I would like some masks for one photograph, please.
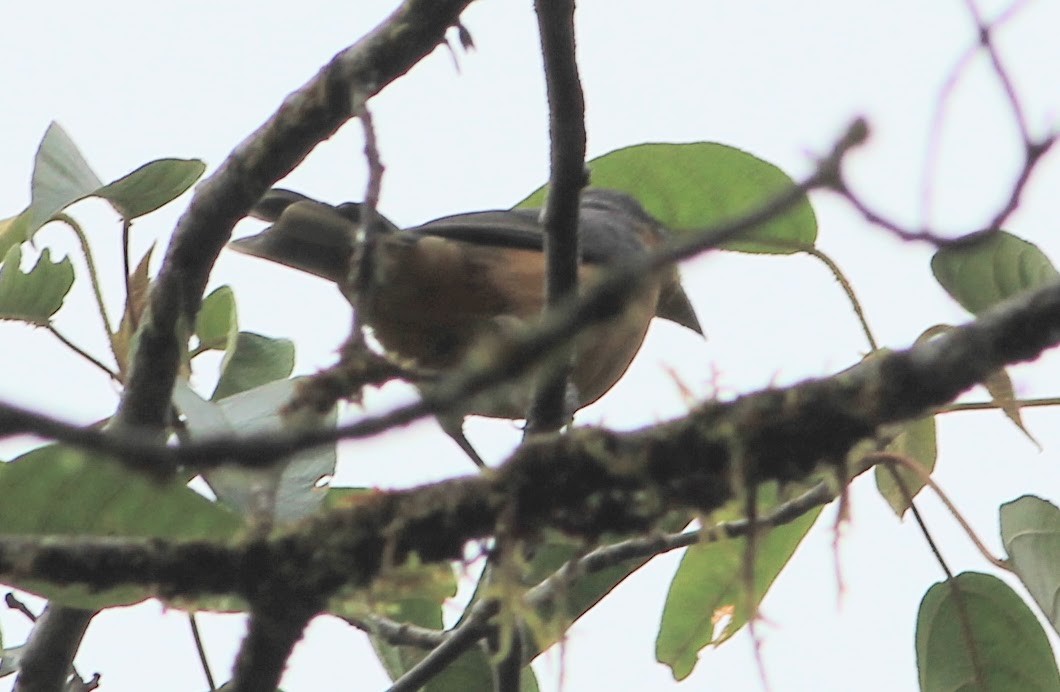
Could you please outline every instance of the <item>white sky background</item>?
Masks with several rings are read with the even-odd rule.
[[[578,7],[579,55],[586,94],[590,158],[630,143],[715,140],[749,150],[800,178],[855,115],[866,115],[875,132],[870,145],[850,159],[849,171],[859,193],[893,217],[917,221],[928,126],[941,84],[976,32],[961,2],[638,2],[597,0]],[[1,70],[0,217],[26,206],[34,151],[50,119],[60,121],[105,181],[162,156],[201,157],[212,168],[324,62],[384,18],[396,1],[186,2],[177,5],[102,0],[92,3],[14,3],[3,12],[6,64]],[[462,17],[478,49],[459,58],[460,73],[443,47],[371,102],[385,165],[381,211],[404,226],[458,211],[509,207],[546,179],[548,171],[547,118],[532,3],[494,0],[474,4]],[[770,258],[715,254],[685,266],[688,289],[710,340],[705,346],[677,327],[658,325],[625,381],[579,419],[629,428],[681,413],[684,407],[670,370],[691,390],[706,395],[716,380],[725,396],[837,371],[857,361],[868,348],[842,293],[823,267],[806,258]],[[831,507],[763,603],[764,660],[773,690],[915,689],[913,629],[920,596],[942,574],[912,524],[897,521],[865,477],[853,486],[853,519],[834,554]],[[1060,503],[1060,430],[1055,413],[1038,409],[1023,415],[1046,451],[1040,452],[997,412],[950,415],[941,423],[938,479],[998,555],[997,506],[1028,491]],[[965,321],[966,314],[936,286],[928,266],[930,248],[896,242],[827,195],[814,198],[824,247],[848,273],[883,346],[904,347],[929,325]],[[676,554],[658,559],[627,582],[569,633],[565,657],[545,655],[536,666],[544,690],[665,690],[674,686],[668,668],[654,662],[654,636]],[[979,58],[952,97],[933,200],[938,225],[965,230],[991,217],[1020,164],[1019,139],[996,80]],[[226,251],[210,284],[235,286],[242,329],[296,339],[299,373],[327,365],[348,327],[348,306],[330,285]],[[82,674],[103,673],[103,690],[197,690],[205,687],[183,615],[148,604],[98,616],[77,659]],[[44,333],[5,323],[0,326],[5,362],[0,397],[89,423],[112,413],[118,394],[107,380]],[[1060,3],[1037,0],[1001,30],[997,40],[1036,135],[1056,126],[1060,112]],[[401,487],[470,470],[459,451],[429,423],[344,447],[339,483]],[[363,635],[334,620],[319,617],[296,652],[284,683],[285,690],[382,689],[387,682]],[[365,175],[359,124],[350,123],[282,183],[329,202],[363,198]],[[1060,162],[1055,153],[1038,171],[1009,227],[1060,261],[1057,227]],[[704,655],[683,689],[760,690],[750,641],[743,636]],[[119,222],[106,206],[91,201],[74,209],[93,237],[115,315],[120,313]],[[931,496],[921,503],[954,571],[988,568]],[[79,261],[80,290],[58,316],[63,330],[101,355],[106,352]],[[225,679],[243,627],[238,617],[203,617],[206,642],[218,679]],[[157,238],[162,248],[185,199],[134,224],[134,260]],[[1055,395],[1059,391],[1055,356],[1015,372],[1020,396]],[[478,421],[468,428],[488,459],[500,460],[519,436],[512,424]],[[21,615],[0,612],[5,643],[18,643],[28,627]],[[38,236],[41,243],[73,252],[67,230],[51,226]],[[837,557],[847,586],[839,599],[834,575]],[[983,3],[987,17],[1006,4]]]

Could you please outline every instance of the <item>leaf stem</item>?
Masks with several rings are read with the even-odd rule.
[[[105,305],[98,273],[87,238],[83,230],[76,220],[63,212],[55,215],[52,219],[64,223],[71,228],[79,240],[86,263],[97,305],[113,354],[117,361],[117,355],[114,342],[114,332]]]
[[[912,460],[902,455],[886,452],[879,452],[869,455],[872,460],[889,465],[899,465],[919,477],[926,485],[930,486],[985,559],[996,567],[1011,573],[1012,569],[1005,561],[994,556],[985,545],[943,490],[935,482],[924,468]],[[903,487],[901,480],[896,478],[899,487]]]
[[[858,320],[862,330],[869,344],[871,351],[879,350],[878,344],[867,321],[864,311],[851,284],[836,262],[823,251],[810,244],[780,239],[756,239],[752,242],[758,244],[770,246],[780,249],[786,249],[805,253],[817,259],[825,265],[839,284],[846,295]]]
[[[107,374],[110,378],[116,382],[121,383],[121,379],[119,375],[105,364],[80,347],[65,336],[50,322],[42,325],[46,329],[62,343],[83,358]]]

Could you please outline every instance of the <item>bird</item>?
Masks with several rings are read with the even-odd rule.
[[[363,204],[354,202],[331,205],[289,190],[274,187],[266,193],[247,215],[272,224],[259,233],[230,242],[231,249],[309,273],[335,283],[358,314],[358,323],[368,330],[389,360],[418,372],[442,374],[460,366],[490,339],[539,318],[545,303],[545,237],[540,208],[480,211],[447,216],[404,230],[373,210],[373,233],[362,233]],[[620,380],[643,343],[651,319],[657,316],[704,335],[695,312],[682,285],[677,267],[670,266],[646,276],[627,299],[622,310],[588,327],[576,340],[570,383],[570,413],[598,400]],[[606,188],[587,188],[581,192],[578,217],[579,285],[589,284],[610,266],[646,253],[667,240],[668,230],[628,193]],[[462,432],[466,414],[517,420],[525,418],[532,394],[533,374],[507,387],[468,402],[465,409],[437,417],[443,429],[479,467],[484,463]]]

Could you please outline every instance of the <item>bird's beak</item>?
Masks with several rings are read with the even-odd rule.
[[[702,336],[704,335],[694,310],[679,280],[675,277],[674,281],[664,287],[660,295],[656,313],[657,316],[674,322],[691,330]]]
[[[267,197],[250,214],[255,217],[275,222],[257,235],[232,241],[229,245],[232,249],[245,254],[266,259],[316,275],[342,285],[348,272],[356,224],[338,212],[334,207],[304,198],[283,202]]]

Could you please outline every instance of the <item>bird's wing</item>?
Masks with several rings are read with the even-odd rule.
[[[406,230],[407,233],[427,235],[474,244],[544,251],[544,232],[539,220],[541,210],[536,208],[501,211],[497,210],[461,214],[440,218]],[[620,258],[645,251],[644,244],[624,220],[618,220],[598,210],[583,207],[580,214],[579,241],[582,261],[594,264],[608,264]]]

